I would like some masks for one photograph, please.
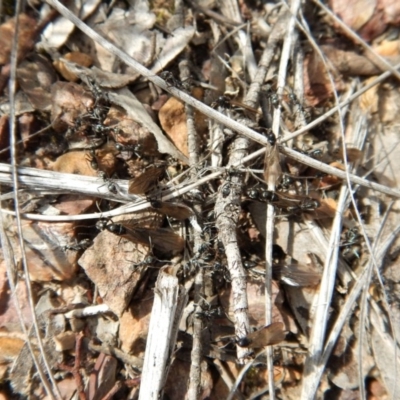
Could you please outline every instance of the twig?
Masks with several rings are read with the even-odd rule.
[[[74,366],[70,367],[65,364],[60,364],[59,367],[61,369],[70,372],[74,377],[77,386],[78,394],[80,400],[86,400],[86,396],[84,388],[83,380],[79,370],[81,365],[81,360],[82,354],[81,356],[82,342],[84,337],[82,333],[76,335],[75,355],[75,359]]]
[[[88,346],[90,350],[108,355],[115,357],[124,363],[129,365],[139,372],[143,366],[143,359],[125,353],[119,349],[108,345],[97,345],[91,342],[90,341]]]
[[[234,384],[234,382],[231,377],[229,373],[227,372],[225,367],[222,362],[218,359],[214,359],[213,362],[218,371],[220,376],[225,383],[229,390],[230,391]],[[245,400],[245,398],[240,392],[236,392],[235,394],[238,399],[241,400]]]
[[[266,265],[265,268],[265,320],[267,325],[272,324],[272,268],[273,238],[275,214],[275,207],[271,204],[267,204],[265,250]],[[291,50],[294,45],[297,36],[295,32],[295,18],[302,3],[298,0],[293,0],[291,6],[292,15],[288,22],[285,38],[283,43],[278,75],[277,82],[277,95],[280,100],[282,97],[286,81],[287,67],[290,57]],[[268,373],[268,384],[270,399],[275,399],[274,371],[273,356],[273,347],[269,346],[266,350]],[[272,131],[278,139],[280,135],[279,129],[281,118],[281,106],[279,101],[278,107],[274,110],[272,126]],[[272,172],[269,176],[267,183],[269,190],[274,191],[277,181],[277,177]]]
[[[236,232],[239,215],[240,205],[240,198],[243,175],[234,173],[236,174],[230,174],[229,179],[225,179],[220,186],[214,209],[216,219],[215,224],[218,230],[218,237],[224,246],[227,262],[227,268],[230,274],[233,303],[233,310],[235,321],[235,333],[237,337],[243,337],[247,335],[250,328],[248,314],[248,303],[247,298],[246,275],[243,266]],[[228,166],[241,161],[247,154],[249,146],[249,140],[244,137],[237,137],[233,143],[228,163]],[[240,14],[236,3],[231,1],[223,3],[222,12],[235,20],[240,20]],[[248,349],[237,346],[237,355],[239,363],[243,363],[244,358],[249,355]],[[243,44],[248,42],[243,31],[239,31],[237,35],[239,43]],[[246,63],[250,76],[254,76],[254,71],[251,64]],[[221,189],[229,184],[229,193],[227,197]],[[253,56],[245,60],[248,61],[254,61]]]
[[[12,47],[10,63],[9,97],[10,105],[10,114],[9,118],[10,124],[10,139],[11,161],[11,170],[16,217],[16,221],[18,233],[18,240],[21,251],[21,257],[29,306],[32,318],[32,322],[37,340],[37,344],[40,351],[42,361],[46,370],[46,375],[39,363],[36,362],[36,356],[33,354],[34,350],[29,343],[29,348],[36,365],[39,376],[47,394],[52,398],[55,397],[61,400],[61,395],[53,375],[52,369],[48,361],[44,347],[38,323],[33,296],[25,250],[25,246],[22,233],[22,227],[19,207],[18,190],[17,152],[16,125],[16,70],[18,62],[19,28],[19,15],[21,12],[21,0],[17,0],[15,14],[16,12],[15,32],[12,43]],[[48,377],[51,383],[52,388],[49,387]]]
[[[189,386],[187,396],[188,400],[197,400],[201,389],[201,365],[203,348],[202,341],[203,322],[201,318],[194,313],[193,330],[193,342],[191,354],[191,363],[189,377]],[[197,166],[199,159],[199,140],[194,121],[194,112],[192,107],[186,104],[185,107],[188,136],[188,140],[189,162],[191,166]],[[194,304],[200,304],[204,294],[204,268],[199,268],[196,274],[194,284]],[[189,69],[186,61],[180,63],[180,72],[182,81],[190,77]],[[195,253],[200,249],[201,241],[200,232],[193,231],[194,251]],[[192,171],[192,178],[196,180],[196,172],[194,168]],[[200,205],[196,212],[201,213]]]
[[[179,311],[183,296],[179,294],[180,290],[178,280],[171,272],[170,267],[161,269],[156,283],[154,300],[149,327],[149,332],[147,340],[140,391],[139,396],[139,400],[157,400],[162,392],[165,383],[166,375],[166,366],[175,344],[177,329],[176,319],[180,319],[181,315],[176,315],[177,308]]]
[[[322,357],[322,353],[326,335],[329,309],[332,299],[339,258],[339,246],[342,223],[342,216],[345,209],[347,209],[349,202],[349,188],[343,185],[341,189],[336,212],[331,231],[331,236],[325,262],[324,270],[321,282],[320,290],[318,296],[318,302],[313,321],[311,334],[309,355],[305,364],[305,372],[302,390],[302,397],[311,399],[314,396],[319,383],[319,377],[315,373],[315,366],[319,364]],[[356,143],[360,149],[362,148],[367,129],[354,129],[357,132]],[[344,134],[341,140],[345,143]],[[346,169],[350,169],[349,164]]]
[[[276,48],[278,44],[282,39],[286,31],[289,14],[283,6],[279,13],[276,24],[274,26],[269,36],[266,48],[261,57],[254,79],[251,83],[249,88],[249,92],[246,97],[246,104],[254,108],[258,102],[258,97],[260,92],[272,60],[276,53]]]
[[[345,302],[342,306],[338,317],[326,342],[320,362],[316,364],[314,372],[315,376],[315,380],[319,382],[328,360],[335,345],[344,324],[363,288],[368,283],[369,270],[373,268],[373,263],[370,261],[359,276],[355,280],[355,284]],[[400,226],[398,226],[386,241],[382,245],[378,246],[380,252],[376,255],[376,259],[383,263],[385,254],[394,241],[400,233]],[[309,394],[306,398],[312,398],[312,390],[315,393],[316,388],[310,388]]]

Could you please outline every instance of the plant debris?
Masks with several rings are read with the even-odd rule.
[[[28,5],[16,19],[9,3],[3,6],[0,23],[0,143],[2,195],[1,253],[2,301],[0,349],[1,394],[6,398],[155,399],[193,399],[398,398],[400,361],[397,354],[399,306],[398,284],[399,228],[396,184],[399,159],[399,116],[400,8],[393,2],[329,1],[328,7],[317,1],[284,3],[266,2],[155,1],[77,3],[67,9],[56,0]],[[13,55],[13,41],[18,39],[18,51]]]

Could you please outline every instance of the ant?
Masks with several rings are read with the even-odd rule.
[[[120,152],[133,152],[139,160],[142,157],[143,147],[141,144],[131,145],[124,145],[118,142],[116,143],[115,144],[115,148]]]
[[[87,238],[86,239],[82,239],[82,240],[76,243],[63,246],[63,250],[65,251],[69,250],[76,251],[85,250],[91,246],[92,244],[92,240]]]

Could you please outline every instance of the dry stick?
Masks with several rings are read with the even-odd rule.
[[[193,329],[193,341],[191,355],[191,364],[189,376],[189,386],[187,396],[188,400],[197,400],[201,389],[201,373],[202,351],[202,342],[203,320],[194,312]],[[199,139],[195,125],[193,108],[189,105],[185,105],[186,121],[187,125],[189,162],[191,166],[196,166],[199,161]],[[204,296],[204,269],[200,267],[196,273],[194,284],[194,303],[200,305]],[[184,81],[190,77],[190,73],[187,62],[180,62],[181,79]],[[194,252],[197,253],[201,244],[201,237],[199,232],[193,230]],[[191,171],[192,178],[196,181],[197,173],[195,167]],[[195,211],[201,214],[200,205]]]
[[[155,293],[149,327],[149,332],[147,340],[143,367],[141,384],[139,396],[139,400],[157,400],[159,399],[165,384],[167,363],[170,356],[172,348],[175,344],[176,336],[174,329],[179,306],[182,300],[180,296],[179,283],[177,277],[171,274],[171,269],[169,267],[161,269],[155,287]]]
[[[0,211],[0,240],[3,252],[3,257],[6,264],[7,272],[8,284],[11,290],[12,297],[18,317],[23,335],[28,347],[32,357],[35,366],[38,371],[41,371],[41,366],[36,354],[36,350],[33,346],[27,330],[26,326],[22,312],[22,305],[17,295],[16,279],[17,275],[17,270],[14,259],[14,254],[11,247],[9,240],[4,228],[3,220],[3,216]],[[50,387],[48,387],[49,391],[49,395],[53,398]]]
[[[272,261],[274,224],[275,214],[275,207],[271,204],[267,204],[265,255],[266,260],[265,271],[265,320],[267,325],[272,323],[272,297]],[[289,62],[291,49],[295,45],[297,37],[295,30],[295,15],[297,15],[301,2],[298,0],[293,0],[291,7],[291,11],[292,15],[289,19],[281,53],[277,82],[277,96],[281,100],[286,82],[287,67]],[[268,373],[268,385],[270,400],[275,398],[274,370],[273,357],[273,347],[269,346],[266,350]],[[272,130],[276,137],[279,138],[279,130],[281,119],[281,106],[279,101],[278,107],[274,110]],[[277,175],[270,173],[267,183],[269,189],[274,191],[277,181]]]
[[[315,378],[314,370],[316,365],[320,362],[326,333],[329,309],[332,299],[339,256],[339,248],[340,236],[342,225],[342,214],[347,203],[348,189],[346,186],[342,185],[338,201],[338,205],[332,226],[328,250],[325,261],[324,269],[321,281],[312,327],[310,338],[309,354],[306,358],[302,386],[302,399],[312,399],[315,395],[312,389],[317,389],[319,382]],[[326,61],[322,53],[311,36],[309,34],[309,39],[323,63],[327,72],[334,95],[336,104],[339,104],[338,96],[335,87],[333,79],[328,69]],[[339,122],[341,134],[344,136],[344,129],[342,116],[344,111],[339,107]]]
[[[240,251],[238,247],[237,240],[236,230],[240,207],[240,198],[242,182],[242,177],[236,174],[230,177],[229,182],[225,181],[221,186],[230,185],[231,191],[229,196],[225,197],[219,192],[215,206],[216,223],[219,237],[224,246],[227,259],[227,269],[229,270],[232,281],[233,305],[235,320],[235,333],[237,337],[243,337],[247,335],[249,331],[248,308],[246,286],[246,273],[243,268]],[[262,58],[263,64],[257,69],[254,79],[259,83],[250,86],[249,92],[244,101],[245,104],[253,107],[256,105],[261,84],[264,80],[266,75],[268,66],[267,63],[271,62],[278,42],[277,35],[271,35],[271,44],[269,40]],[[229,166],[240,165],[246,156],[249,143],[248,139],[244,137],[239,137],[234,142],[228,164]],[[237,346],[237,352],[238,358],[242,361],[249,354],[248,349]],[[280,38],[284,34],[279,25],[275,31],[280,31]]]
[[[326,258],[318,296],[318,300],[313,321],[310,339],[309,354],[305,363],[301,399],[315,399],[315,393],[319,383],[316,379],[315,372],[315,367],[319,364],[322,354],[325,335],[331,301],[335,283],[336,272],[338,263],[338,253],[342,220],[342,213],[345,207],[348,190],[346,186],[342,186],[338,202],[336,213],[331,230],[331,235],[328,249],[328,253]]]
[[[127,364],[136,370],[140,371],[143,365],[143,359],[132,355],[127,354],[115,347],[110,346],[106,345],[97,345],[92,342],[89,342],[88,346],[90,350],[116,357],[118,359],[123,363]]]
[[[306,360],[305,367],[305,371],[302,388],[302,398],[307,399],[313,399],[320,381],[318,376],[315,375],[315,366],[319,364],[321,359],[324,345],[327,328],[329,308],[332,300],[339,259],[339,248],[340,236],[342,225],[342,217],[344,210],[349,206],[349,186],[343,184],[339,197],[337,210],[331,231],[331,236],[326,259],[318,297],[318,304],[314,316],[310,340],[310,346],[309,355]],[[361,150],[365,141],[366,129],[356,129],[356,135],[355,142]],[[343,143],[345,143],[345,139],[343,135]]]
[[[304,54],[303,49],[301,47],[294,52],[294,80],[293,89],[296,96],[298,100],[298,104],[295,105],[295,127],[304,127],[306,124],[306,120],[300,101],[300,99],[304,99],[304,74],[303,76],[304,70]]]
[[[367,284],[370,271],[373,267],[373,263],[371,259],[367,265],[363,270],[361,274],[355,280],[355,284],[345,302],[342,306],[338,317],[326,342],[319,365],[315,365],[315,371],[314,371],[318,381],[320,381],[323,372],[345,322],[347,320],[355,302],[359,296],[361,291]],[[400,232],[400,225],[394,231],[386,240],[384,243],[378,246],[379,251],[375,258],[380,261],[381,265],[383,264],[385,254],[396,239]]]
[[[257,69],[257,65],[251,44],[249,33],[239,29],[235,35],[235,38],[242,55],[244,59],[246,68],[252,80]],[[243,22],[239,8],[236,0],[226,0],[219,3],[223,15],[226,16],[232,20],[241,23]]]
[[[240,211],[240,198],[242,182],[242,177],[236,174],[231,176],[229,182],[225,181],[219,186],[221,188],[228,184],[230,188],[230,196],[224,197],[222,191],[220,190],[217,197],[214,210],[216,217],[216,226],[218,230],[218,238],[223,243],[227,260],[227,268],[230,274],[233,297],[233,309],[235,321],[235,333],[237,337],[245,337],[249,332],[250,328],[248,316],[247,288],[246,283],[246,273],[243,267],[238,242],[236,230]],[[229,161],[229,163],[240,162],[247,153],[249,142],[246,138],[240,137],[234,142]],[[237,356],[240,362],[249,355],[248,349],[237,346]]]
[[[91,195],[98,194],[98,178],[94,177],[82,176],[77,180],[75,175],[42,170],[33,168],[22,167],[18,167],[19,176],[19,180],[24,186],[34,188],[63,187],[62,193],[78,193],[76,194],[88,193],[88,187]],[[56,222],[65,221],[65,222],[72,221],[92,219],[104,217],[108,218],[133,212],[137,212],[150,207],[150,203],[144,200],[131,204],[127,204],[108,212],[77,215],[71,216],[54,216],[33,214],[29,213],[21,214],[22,218],[40,221]],[[336,176],[342,179],[346,179],[346,173],[298,152],[292,149],[285,147],[280,147],[280,152],[304,164],[331,175]],[[162,198],[163,201],[168,201],[189,192],[195,188],[221,176],[226,171],[222,167],[220,170],[204,177],[191,184],[183,183],[184,187],[176,187],[174,191]],[[383,185],[378,184],[352,174],[348,174],[350,181],[359,185],[388,195],[393,197],[400,198],[400,192]],[[230,167],[233,168],[241,168],[244,164],[261,156],[265,153],[265,147],[252,153]],[[0,182],[11,184],[10,172],[11,168],[9,164],[0,164]],[[128,181],[117,180],[119,186],[127,192]],[[8,210],[2,209],[3,212],[12,215],[16,214]],[[92,189],[90,185],[96,185]]]
[[[231,288],[233,295],[233,306],[235,333],[237,337],[244,337],[249,333],[250,327],[248,313],[248,304],[247,295],[246,274],[242,264],[241,254],[239,248],[236,230],[239,217],[241,188],[243,179],[242,174],[234,174],[221,183],[215,204],[214,211],[216,218],[215,225],[218,230],[218,237],[224,246],[227,262],[227,268],[230,274],[231,282]],[[239,137],[234,140],[228,162],[228,166],[234,163],[240,163],[247,154],[249,146],[249,140],[245,137]],[[222,13],[235,20],[240,20],[240,15],[236,5],[233,1],[223,2]],[[237,356],[239,363],[243,363],[245,358],[249,356],[249,350],[243,347],[237,346]],[[247,42],[247,38],[244,37],[244,32],[240,31],[236,36],[240,43]],[[230,189],[228,197],[224,194],[221,188],[228,186],[228,184]],[[250,76],[254,75],[251,67],[246,63]]]
[[[42,361],[46,369],[46,371],[51,383],[52,387],[51,389],[46,375],[37,359],[35,352],[31,345],[29,337],[27,336],[28,346],[42,383],[48,396],[54,398],[61,399],[61,395],[57,385],[51,368],[47,359],[38,323],[33,296],[25,250],[21,220],[20,215],[18,193],[18,179],[16,146],[16,112],[15,108],[16,100],[16,74],[19,38],[19,15],[21,11],[21,0],[18,0],[15,12],[17,16],[15,24],[15,33],[13,38],[10,65],[9,95],[10,105],[10,139],[11,161],[11,169],[13,185],[14,201],[15,206],[19,245],[21,250],[21,257],[25,278],[25,282],[28,295],[28,301],[35,333],[37,338],[37,344],[40,351]],[[9,269],[13,268],[10,264]]]
[[[258,104],[258,99],[261,88],[264,83],[269,67],[275,54],[274,51],[279,42],[281,41],[283,36],[286,31],[289,14],[283,7],[277,19],[277,21],[272,30],[269,36],[266,49],[262,55],[255,75],[250,85],[249,91],[246,97],[246,101],[249,106],[254,107]]]

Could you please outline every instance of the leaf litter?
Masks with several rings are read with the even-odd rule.
[[[85,3],[73,11],[86,23],[150,71],[148,79],[113,53],[76,28],[75,23],[38,2],[42,20],[29,8],[19,16],[19,44],[16,74],[16,102],[10,105],[11,40],[16,36],[16,20],[7,6],[1,16],[0,134],[2,166],[11,163],[41,170],[74,174],[73,181],[91,175],[99,196],[77,195],[60,183],[60,195],[33,184],[16,192],[21,213],[54,218],[54,222],[22,220],[22,239],[15,218],[4,212],[15,208],[10,180],[2,177],[2,333],[0,338],[2,394],[8,398],[98,398],[158,398],[162,393],[171,399],[236,398],[398,398],[400,363],[398,352],[398,204],[377,190],[353,184],[343,203],[339,196],[351,182],[306,165],[309,158],[391,188],[398,187],[398,75],[388,76],[335,114],[324,117],[336,104],[371,83],[382,73],[399,63],[398,7],[392,2],[345,2],[333,0],[327,5],[348,25],[346,29],[316,1],[297,11],[297,24],[291,31],[290,17],[284,4],[227,1],[221,7],[209,2],[185,2]],[[186,94],[233,120],[229,128],[207,115],[210,109],[187,103]],[[15,115],[16,153],[9,152],[10,115]],[[117,216],[122,203],[135,203],[143,211]],[[255,143],[231,128],[250,127],[259,136]],[[319,118],[321,122],[288,141],[284,138]],[[303,159],[303,163],[282,154],[283,147],[293,148]],[[163,88],[154,83],[150,76],[163,79]],[[318,323],[323,305],[326,315],[323,325]],[[139,384],[153,379],[154,387]],[[273,217],[273,232],[266,228]]]

